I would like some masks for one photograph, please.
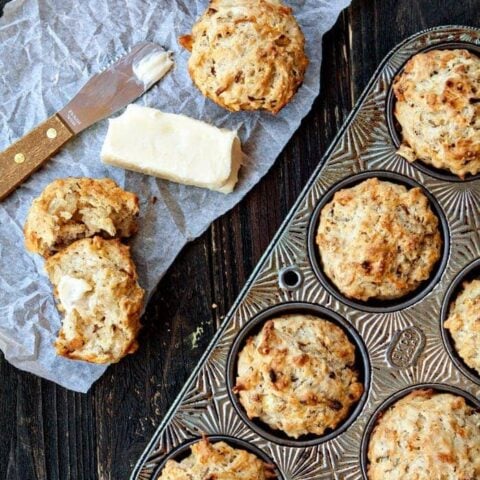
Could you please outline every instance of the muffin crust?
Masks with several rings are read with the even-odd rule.
[[[191,34],[182,36],[179,40],[182,46],[192,52],[189,61],[189,73],[194,83],[204,95],[219,105],[231,111],[264,109],[276,114],[291,99],[303,81],[308,62],[304,49],[305,43],[304,36],[293,15],[291,8],[285,6],[278,0],[211,0],[207,9],[194,26]]]
[[[476,279],[463,283],[463,290],[451,304],[448,318],[443,326],[449,330],[454,341],[455,347],[459,355],[469,367],[475,370],[480,374],[480,279]]]
[[[428,279],[441,254],[442,239],[439,230],[439,221],[429,206],[428,199],[419,188],[408,189],[404,186],[373,178],[364,181],[356,186],[338,191],[330,202],[322,210],[316,239],[324,272],[342,293],[350,298],[363,301],[371,299],[386,300],[399,298],[415,290],[424,280]]]
[[[121,243],[118,239],[106,240],[100,236],[76,241],[58,253],[48,258],[44,267],[54,287],[54,294],[58,301],[58,309],[65,314],[55,345],[57,354],[72,359],[82,360],[94,363],[109,363],[116,362],[129,353],[133,353],[138,347],[136,339],[140,326],[140,316],[143,304],[144,291],[138,284],[135,266],[130,256],[129,248]]]
[[[432,390],[416,390],[396,402],[379,420],[371,436],[368,451],[369,466],[368,471],[368,479],[373,480],[430,480],[434,479],[451,480],[471,480],[480,478],[480,414],[467,404],[463,397],[446,393],[438,393]]]
[[[210,443],[206,438],[191,446],[191,455],[179,462],[172,460],[168,460],[158,480],[264,480],[276,478],[272,465],[268,465],[253,454],[244,450],[233,448],[224,442]]]
[[[355,367],[355,349],[342,329],[331,322],[314,316],[292,314],[268,320],[258,334],[248,339],[238,358],[238,367],[235,391],[249,418],[257,418],[274,429],[281,430],[291,437],[296,438],[308,434],[322,435],[329,429],[335,429],[348,415],[352,406],[358,402],[364,390]]]
[[[408,61],[403,72],[396,79],[393,87],[396,100],[395,115],[402,128],[402,144],[398,153],[411,162],[418,159],[437,168],[449,170],[463,179],[468,173],[473,175],[480,172],[480,58],[466,50],[433,50],[428,52],[417,54]]]
[[[77,240],[83,238],[99,235],[106,238],[123,237],[128,237],[137,232],[136,218],[139,211],[137,196],[118,187],[112,179],[70,178],[56,180],[49,184],[38,198],[34,200],[27,217],[24,229],[26,248],[30,251],[48,257]]]

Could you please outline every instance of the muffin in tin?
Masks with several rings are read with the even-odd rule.
[[[410,162],[420,160],[439,169],[446,169],[463,179],[468,173],[474,175],[480,173],[480,58],[465,49],[438,49],[417,54],[410,59],[403,70],[394,81],[393,89],[396,100],[394,114],[401,127],[402,142],[398,153]]]
[[[232,111],[249,110],[265,110],[276,113],[288,103],[302,83],[308,62],[305,52],[305,41],[304,36],[290,8],[275,0],[238,0],[234,2],[221,0],[211,0],[207,9],[194,26],[191,34],[180,37],[180,44],[191,52],[188,67],[191,78],[201,92],[220,106]]]
[[[466,403],[465,398],[454,394],[437,392],[431,389],[423,389],[413,391],[392,405],[379,419],[371,435],[368,448],[368,480],[429,480],[433,479],[456,480],[471,480],[480,478],[480,413]]]
[[[429,278],[441,255],[442,240],[439,228],[439,219],[432,211],[427,197],[420,188],[407,188],[403,185],[371,178],[355,186],[337,191],[332,200],[322,209],[316,238],[323,270],[326,275],[344,296],[360,301],[377,300],[391,300],[400,298],[417,289],[421,283]]]
[[[467,366],[475,370],[480,374],[480,279],[474,279],[463,284],[463,289],[457,297],[451,304],[448,317],[443,326],[449,330],[458,354],[463,360]]]
[[[250,419],[257,418],[273,429],[279,430],[296,439],[307,434],[322,435],[329,429],[334,430],[348,415],[351,409],[360,399],[364,390],[355,366],[355,347],[341,328],[331,322],[312,315],[288,314],[267,321],[259,333],[248,338],[238,357],[236,385],[234,391]]]
[[[264,480],[276,478],[273,465],[267,464],[252,453],[231,446],[224,442],[210,443],[206,437],[191,446],[191,455],[180,461],[169,459],[157,480],[196,480],[217,479],[240,480]]]

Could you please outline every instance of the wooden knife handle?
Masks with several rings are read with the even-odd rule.
[[[55,114],[9,147],[4,152],[0,153],[0,200],[2,200],[26,179],[46,161],[52,156],[69,140],[75,135],[57,114]]]

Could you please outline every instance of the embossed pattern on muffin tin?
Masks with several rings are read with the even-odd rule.
[[[460,370],[447,349],[442,337],[441,309],[447,289],[462,269],[480,257],[480,180],[455,181],[428,174],[397,155],[387,123],[386,97],[394,77],[411,56],[426,48],[441,47],[461,43],[467,47],[480,48],[480,30],[469,27],[446,26],[424,31],[407,39],[390,52],[378,68],[361,97],[257,266],[195,370],[160,425],[136,466],[131,478],[144,480],[156,478],[159,466],[170,452],[186,442],[203,435],[225,435],[240,439],[260,449],[274,462],[283,477],[293,480],[332,479],[362,480],[361,447],[367,424],[385,401],[413,385],[436,383],[459,389],[475,397],[480,397],[480,386]],[[336,313],[357,331],[368,351],[371,378],[366,400],[361,412],[344,431],[322,442],[304,446],[283,445],[258,434],[239,415],[228,392],[226,377],[229,353],[240,331],[249,321],[269,308],[290,302],[300,302],[320,305]],[[384,170],[405,176],[422,185],[439,204],[447,220],[450,246],[444,267],[433,285],[412,303],[393,310],[366,311],[348,304],[340,297],[332,295],[319,280],[312,267],[308,253],[308,230],[314,209],[333,185],[358,173],[372,170]],[[279,271],[292,266],[301,271],[302,281],[298,288],[282,288],[279,282]]]

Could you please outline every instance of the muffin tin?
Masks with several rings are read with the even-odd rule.
[[[154,435],[132,473],[131,479],[156,479],[167,457],[182,455],[193,440],[205,435],[215,440],[220,436],[227,436],[231,445],[247,446],[274,463],[281,479],[301,480],[324,479],[365,479],[367,465],[366,450],[369,435],[379,414],[393,402],[414,388],[435,388],[441,391],[452,391],[465,396],[469,402],[480,407],[480,378],[467,369],[456,353],[443,326],[449,301],[458,289],[460,278],[480,269],[480,179],[472,176],[462,181],[417,163],[411,164],[395,153],[398,139],[393,132],[391,86],[393,79],[411,56],[426,49],[461,47],[477,52],[480,48],[480,30],[471,27],[445,26],[421,32],[407,39],[390,52],[379,67],[353,110],[254,271],[198,365]],[[356,345],[358,365],[366,391],[347,419],[335,430],[320,437],[311,436],[295,440],[247,418],[232,391],[237,353],[247,334],[255,332],[269,317],[294,312],[307,312],[337,323]],[[353,302],[342,296],[323,274],[314,243],[315,232],[321,206],[327,202],[334,190],[372,176],[403,184],[422,187],[440,221],[444,244],[443,255],[430,279],[412,294],[396,302]]]

